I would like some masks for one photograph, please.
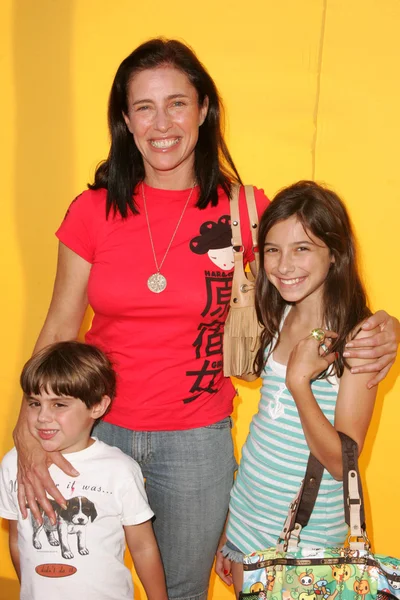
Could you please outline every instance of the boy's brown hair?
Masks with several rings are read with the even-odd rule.
[[[112,401],[116,391],[116,375],[111,362],[105,354],[95,346],[75,341],[65,341],[53,344],[46,347],[29,359],[23,368],[20,379],[20,383],[23,391],[28,396],[33,394],[38,395],[43,391],[47,393],[53,393],[58,396],[68,396],[80,399],[89,408],[99,403],[104,396],[109,396]]]

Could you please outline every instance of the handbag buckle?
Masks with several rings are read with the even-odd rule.
[[[349,546],[351,550],[365,550],[369,551],[371,547],[371,543],[365,530],[361,530],[361,535],[352,535],[350,531],[347,539]]]

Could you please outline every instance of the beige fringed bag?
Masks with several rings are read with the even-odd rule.
[[[225,324],[223,349],[224,371],[224,376],[240,376],[254,373],[254,360],[259,347],[260,336],[262,328],[258,321],[255,306],[255,280],[251,272],[245,273],[243,261],[244,249],[242,244],[238,198],[240,186],[234,185],[232,189],[232,196],[230,202],[232,237],[234,257],[234,270],[229,313]],[[258,254],[257,241],[258,219],[253,186],[244,186],[251,230],[256,269],[258,272]]]

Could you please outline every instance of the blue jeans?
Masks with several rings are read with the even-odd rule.
[[[212,425],[189,430],[144,432],[130,430],[102,422],[95,427],[93,434],[104,442],[118,447],[138,462],[146,479],[146,490],[150,504],[156,516],[154,527],[166,574],[168,597],[172,600],[206,600],[210,574],[216,549],[225,522],[236,463],[234,459],[230,417]]]

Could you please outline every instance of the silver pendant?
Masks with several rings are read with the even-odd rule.
[[[156,293],[160,293],[164,291],[167,285],[167,281],[166,279],[161,273],[157,272],[149,277],[147,283],[148,287],[152,292]]]

